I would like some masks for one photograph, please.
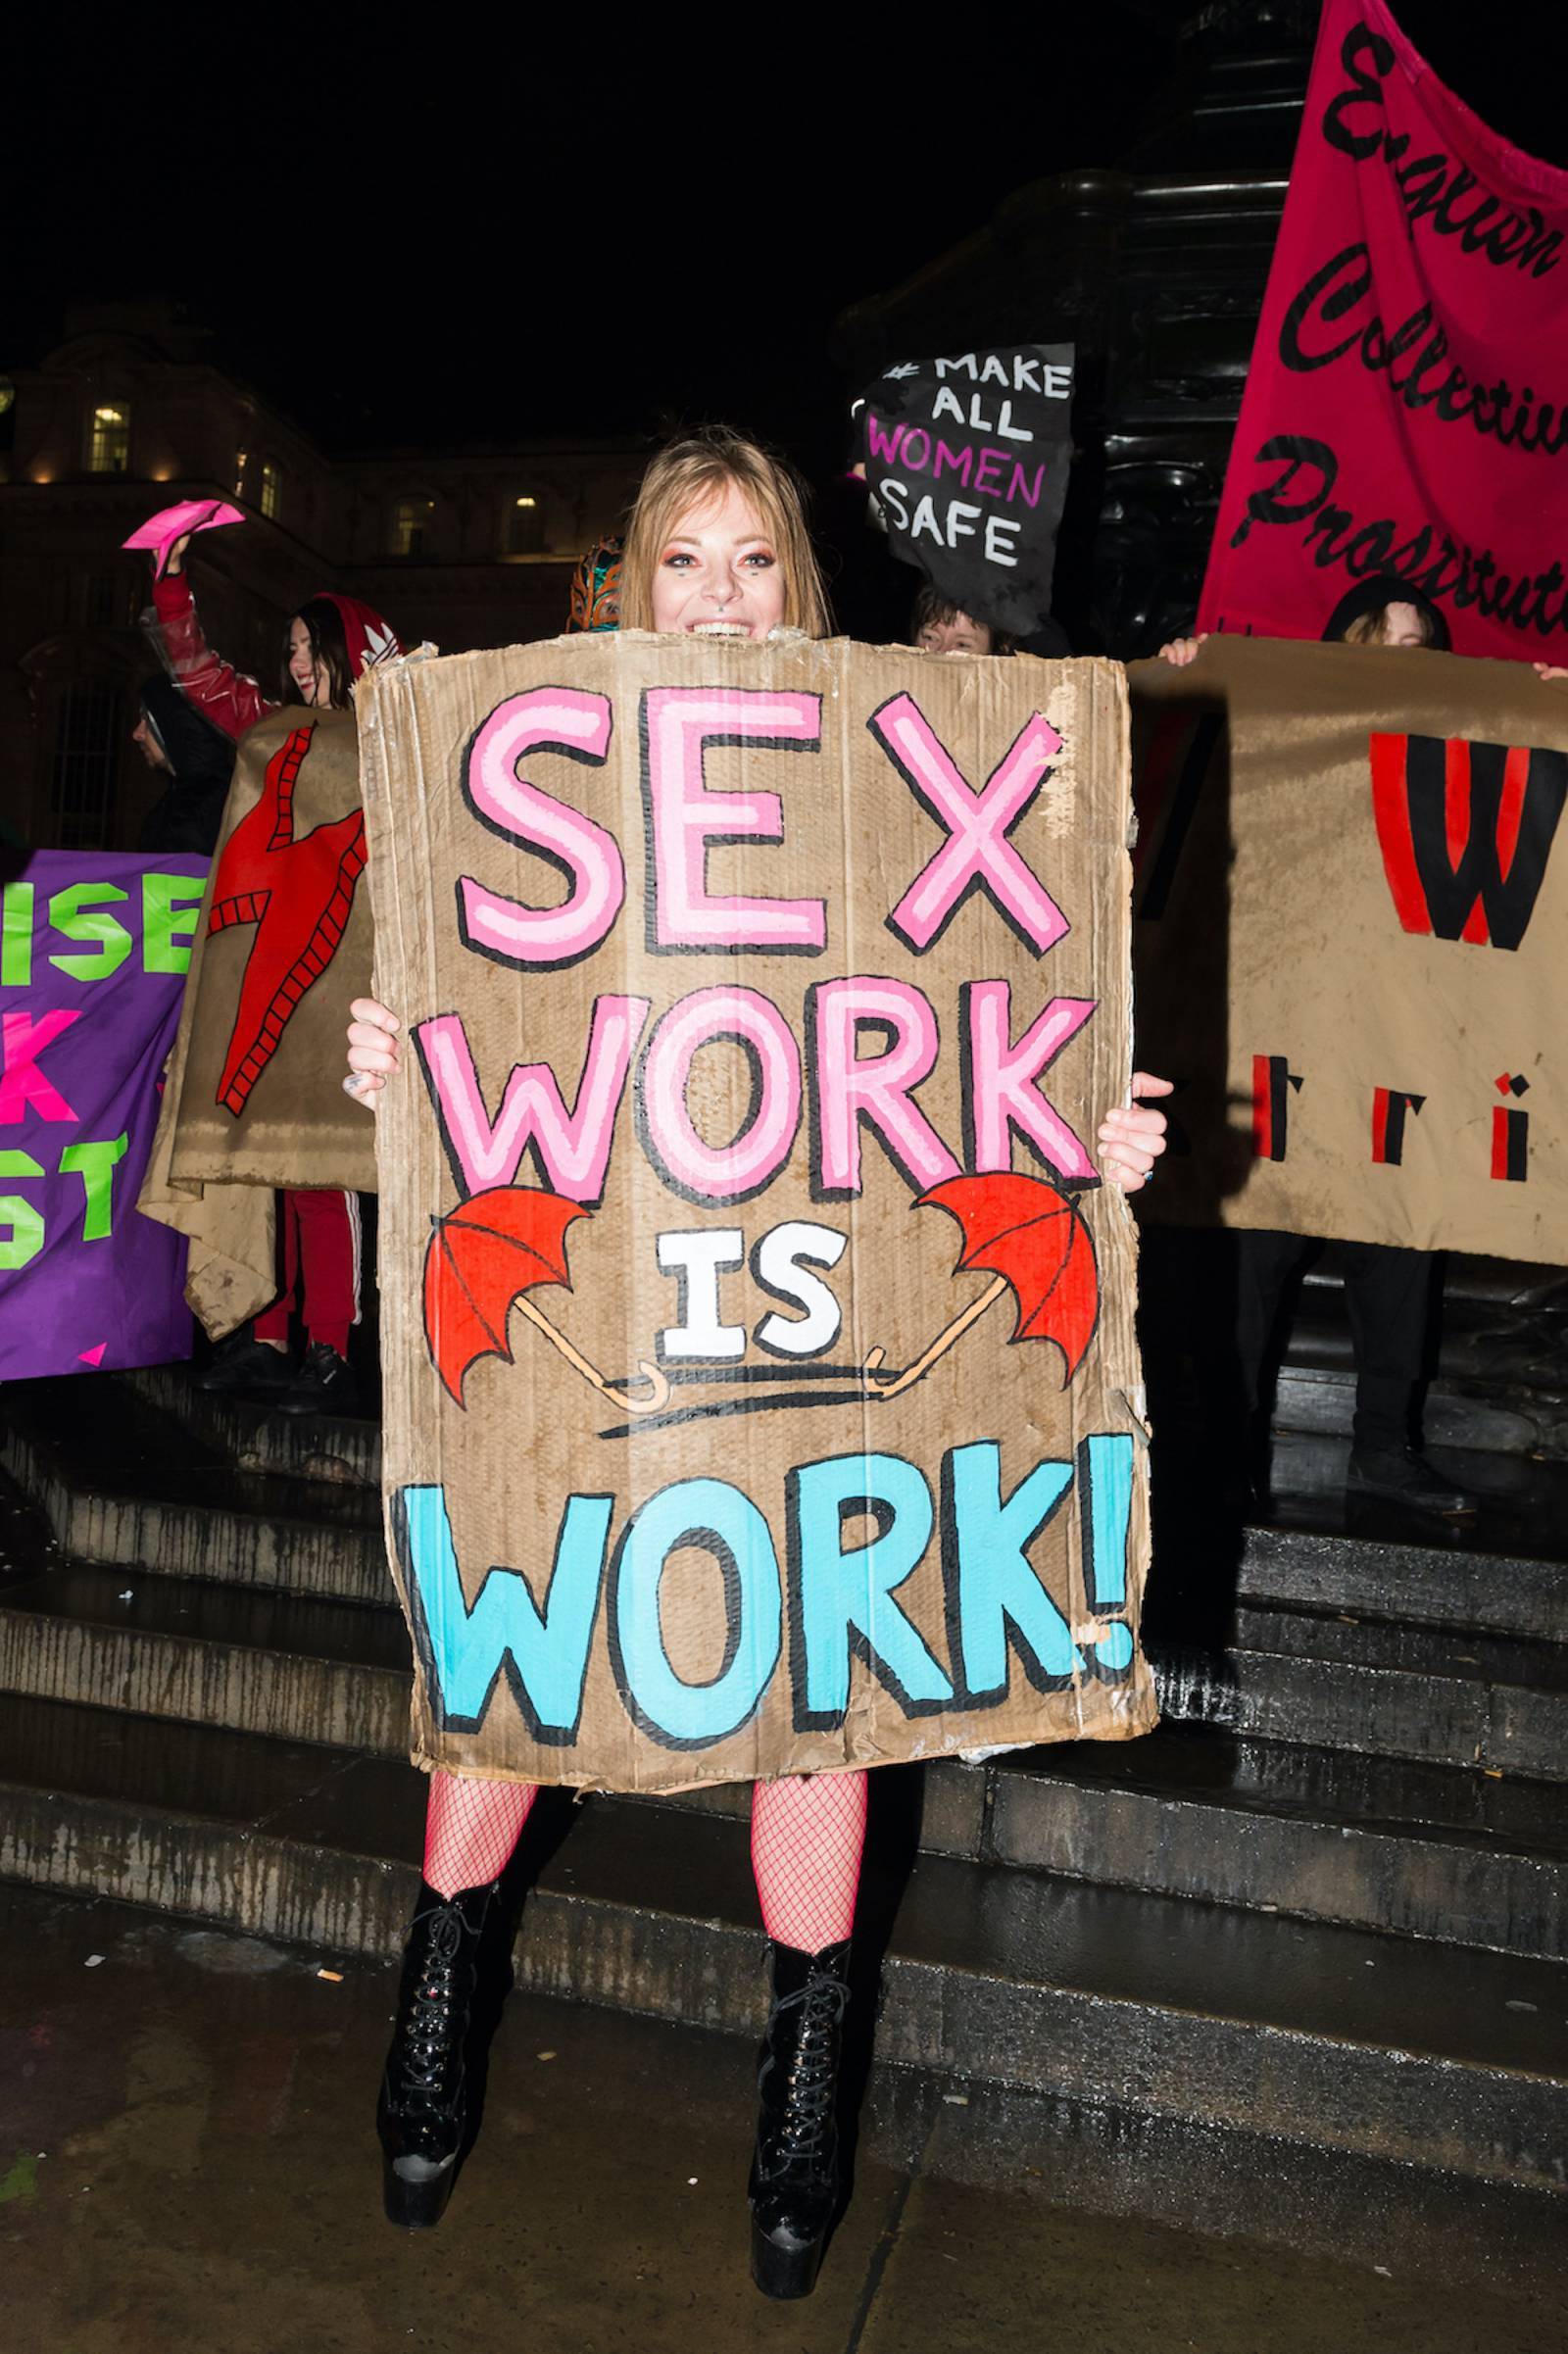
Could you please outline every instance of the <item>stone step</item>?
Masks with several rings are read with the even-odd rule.
[[[1426,1398],[1425,1432],[1432,1444],[1518,1454],[1568,1458],[1568,1268],[1448,1255],[1445,1264],[1439,1365]],[[262,1473],[375,1486],[379,1478],[380,1431],[374,1417],[303,1419],[280,1416],[260,1403],[206,1395],[183,1364],[116,1377],[243,1468]],[[1338,1254],[1332,1245],[1306,1273],[1290,1330],[1276,1399],[1276,1421],[1286,1430],[1348,1434],[1353,1406],[1353,1359]]]
[[[1064,1743],[1003,1756],[981,1770],[949,1763],[914,1770],[912,1843],[923,1850],[1012,1868],[1040,1868],[1093,1882],[1547,1958],[1568,1958],[1568,1823],[1559,1787],[1537,1779],[1494,1779],[1488,1770],[1358,1753],[1228,1732],[1210,1722],[1173,1719],[1136,1743]],[[729,1787],[646,1801],[745,1821],[751,1802],[747,1787]],[[889,1790],[902,1769],[877,1776]]]
[[[1560,1462],[1568,1452],[1568,1325],[1560,1319],[1522,1315],[1512,1322],[1455,1320],[1445,1336],[1439,1366],[1423,1393],[1422,1428],[1428,1443],[1503,1454],[1537,1455]],[[1348,1434],[1354,1405],[1355,1368],[1348,1325],[1335,1313],[1332,1300],[1304,1304],[1296,1317],[1274,1394],[1274,1420],[1277,1428]]]
[[[411,1678],[407,1633],[400,1612],[89,1562],[65,1562],[7,1580],[0,1590],[0,1691],[96,1705],[231,1731],[264,1733],[396,1757],[408,1756]]]
[[[381,1426],[369,1418],[287,1417],[257,1403],[207,1395],[197,1388],[183,1365],[119,1375],[121,1384],[247,1473],[375,1489],[380,1483]],[[1434,1447],[1470,1448],[1507,1457],[1568,1459],[1568,1394],[1563,1389],[1494,1378],[1484,1363],[1480,1370],[1440,1375],[1426,1392],[1425,1436]],[[1348,1438],[1354,1410],[1354,1375],[1348,1331],[1302,1311],[1276,1388],[1274,1421],[1280,1432]]]
[[[1335,1610],[1414,1624],[1494,1633],[1568,1645],[1568,1562],[1560,1557],[1568,1521],[1568,1475],[1549,1465],[1535,1465],[1526,1495],[1488,1496],[1472,1526],[1414,1515],[1379,1499],[1355,1497],[1326,1479],[1309,1492],[1298,1484],[1276,1496],[1271,1525],[1246,1528],[1238,1567],[1229,1574],[1216,1556],[1213,1575],[1231,1576],[1235,1593],[1243,1601]],[[1302,1444],[1291,1451],[1298,1481],[1309,1446],[1344,1459],[1343,1446],[1329,1441]],[[1196,1565],[1189,1561],[1183,1573],[1190,1582]]]
[[[1562,1951],[1564,1859],[1550,1834],[1562,1800],[1538,1782],[1494,1782],[1475,1768],[1418,1766],[1220,1732],[1204,1688],[1202,1724],[1172,1727],[1135,1744],[1072,1744],[974,1768],[949,1760],[906,1775],[911,1844],[929,1852],[1010,1865],[1039,1862],[1082,1877],[1540,1953]],[[402,1759],[407,1749],[410,1681],[405,1631],[398,1613],[78,1562],[40,1566],[35,1560],[0,1584],[0,1691]],[[1497,1695],[1478,1661],[1443,1676],[1443,1657],[1418,1670],[1341,1660],[1337,1713],[1353,1742],[1377,1736],[1397,1743],[1442,1733],[1450,1749],[1485,1754]],[[1241,1657],[1224,1697],[1240,1729],[1258,1719],[1275,1731],[1326,1686],[1323,1658],[1250,1652]],[[750,1791],[736,1784],[661,1802],[744,1820]],[[1160,1676],[1177,1713],[1192,1704],[1195,1672],[1178,1666]],[[1567,1741],[1549,1762],[1566,1775]]]
[[[1434,1391],[1475,1389],[1503,1396],[1539,1390],[1560,1412],[1564,1387],[1564,1351],[1568,1347],[1568,1320],[1554,1313],[1451,1302],[1446,1311],[1441,1341],[1430,1375]],[[1351,1372],[1354,1364],[1353,1339],[1342,1297],[1329,1290],[1307,1293],[1291,1321],[1284,1356],[1286,1365],[1306,1363]]]
[[[1544,1458],[1558,1463],[1568,1460],[1568,1397],[1559,1391],[1450,1377],[1436,1379],[1427,1390],[1422,1420],[1424,1441],[1442,1448],[1463,1447],[1500,1457]],[[1275,1431],[1349,1439],[1354,1414],[1355,1383],[1351,1363],[1331,1358],[1315,1349],[1293,1352],[1280,1371],[1274,1397],[1273,1419]]]
[[[1434,1338],[1435,1357],[1423,1414],[1426,1438],[1440,1447],[1464,1447],[1492,1455],[1568,1459],[1568,1268],[1449,1257]],[[1152,1392],[1162,1400],[1155,1426],[1169,1424],[1176,1384],[1203,1389],[1223,1380],[1232,1272],[1226,1238],[1151,1228],[1145,1271],[1145,1319]],[[1353,1405],[1353,1349],[1338,1251],[1332,1245],[1306,1273],[1277,1335],[1284,1356],[1274,1401],[1277,1428],[1348,1436]]]
[[[1502,1390],[1539,1388],[1550,1395],[1560,1408],[1564,1382],[1564,1351],[1568,1345],[1568,1319],[1554,1312],[1451,1301],[1446,1308],[1437,1359],[1432,1371],[1436,1387],[1473,1382]],[[1353,1341],[1343,1296],[1332,1289],[1307,1291],[1290,1323],[1286,1362],[1307,1362],[1350,1370],[1354,1361]]]
[[[386,1564],[377,1495],[355,1486],[312,1484],[247,1475],[116,1385],[111,1415],[83,1415],[88,1383],[13,1384],[0,1413],[0,1468],[41,1509],[63,1553],[84,1562],[110,1563],[177,1578],[194,1578],[335,1600],[386,1604],[395,1597]]]
[[[82,1559],[125,1563],[170,1575],[206,1577],[332,1598],[387,1602],[393,1590],[385,1567],[377,1497],[367,1488],[247,1475],[117,1384],[115,1414],[86,1420],[80,1415],[81,1383],[13,1384],[0,1422],[0,1466],[42,1507],[63,1549]],[[1568,1561],[1540,1556],[1568,1540],[1568,1472],[1544,1463],[1495,1484],[1473,1527],[1444,1522],[1343,1491],[1344,1448],[1332,1441],[1300,1442],[1286,1452],[1275,1525],[1245,1530],[1239,1569],[1199,1559],[1196,1572],[1212,1586],[1227,1577],[1241,1598],[1502,1633],[1568,1643]],[[1455,1473],[1469,1479],[1471,1458],[1459,1458]],[[1196,1565],[1189,1559],[1181,1572],[1192,1585]]]
[[[1568,1966],[1086,1885],[1045,1873],[920,1857],[906,1880],[883,1852],[862,1898],[861,1968],[882,1957],[881,2059],[913,2069],[946,2071],[990,2089],[1120,2105],[1145,2118],[1178,2120],[1560,2194],[1568,2174]],[[24,1698],[0,1722],[0,1875],[103,1894],[342,1953],[395,1953],[416,1885],[422,1785],[407,1768],[335,1750]],[[713,1817],[596,1799],[578,1809],[542,1802],[529,1829],[539,1869],[517,1950],[521,1982],[538,1992],[735,2032],[756,2030],[762,1957],[742,1825]]]
[[[0,1572],[0,1692],[90,1705],[227,1732],[250,1732],[402,1761],[408,1757],[411,1680],[407,1632],[400,1612],[61,1559],[22,1545],[12,1535],[10,1556],[30,1550],[29,1561]],[[954,1762],[909,1771],[920,1794],[909,1793],[920,1844],[936,1852],[978,1858],[984,1845],[987,1774]],[[649,1801],[744,1820],[750,1811],[750,1786],[730,1785]]]
[[[1568,1779],[1568,1661],[1540,1640],[1492,1638],[1485,1662],[1477,1649],[1486,1621],[1555,1627],[1564,1573],[1555,1565],[1405,1542],[1380,1545],[1320,1530],[1249,1531],[1240,1571],[1242,1611],[1220,1643],[1182,1640],[1183,1600],[1151,1643],[1166,1713],[1250,1736],[1553,1779]],[[153,1429],[87,1441],[18,1409],[10,1398],[0,1450],[42,1508],[62,1554],[125,1573],[113,1589],[77,1589],[99,1605],[92,1632],[65,1624],[51,1631],[37,1659],[13,1632],[21,1687],[76,1697],[79,1676],[112,1678],[117,1692],[221,1695],[241,1664],[214,1647],[179,1647],[191,1596],[149,1597],[148,1583],[166,1578],[321,1606],[393,1600],[370,1494],[254,1479],[193,1459],[179,1467],[191,1500],[172,1503],[155,1492],[174,1486],[164,1421],[139,1409]],[[233,1706],[249,1702],[256,1722],[313,1739],[334,1724],[369,1747],[387,1743],[403,1706],[390,1679],[402,1660],[393,1650],[372,1653],[381,1675],[360,1681],[323,1638],[320,1664],[278,1649],[250,1672],[266,1701],[237,1688]],[[956,1770],[934,1803],[933,1822],[953,1821],[935,1839],[968,1853],[973,1801]],[[266,1615],[236,1613],[234,1642],[256,1645]],[[121,1594],[130,1585],[144,1633],[130,1640]],[[144,1492],[104,1494],[87,1483],[106,1476]],[[1392,1615],[1402,1605],[1411,1617],[1396,1643]],[[297,1517],[259,1507],[286,1496]],[[1370,1646],[1370,1623],[1385,1624],[1382,1647]],[[218,1603],[199,1601],[210,1625]],[[1165,1594],[1156,1568],[1152,1599]],[[1355,1643],[1342,1638],[1361,1620]]]
[[[331,1485],[343,1484],[379,1490],[382,1435],[379,1422],[369,1417],[288,1416],[261,1404],[201,1391],[187,1365],[175,1365],[122,1373],[115,1379],[135,1398],[193,1434],[203,1444],[246,1472]]]
[[[1472,1307],[1494,1311],[1545,1312],[1568,1317],[1568,1266],[1546,1262],[1517,1262],[1488,1255],[1447,1252],[1443,1256],[1442,1283],[1444,1316]],[[1305,1274],[1302,1289],[1307,1298],[1317,1293],[1343,1296],[1342,1254],[1338,1246],[1330,1243]]]
[[[243,1707],[248,1721],[304,1739],[340,1738],[394,1754],[403,1747],[406,1711],[402,1625],[391,1608],[366,1614],[362,1600],[392,1595],[375,1530],[357,1532],[362,1576],[345,1581],[343,1532],[240,1514],[68,1494],[50,1521],[67,1542],[81,1535],[119,1556],[111,1565],[93,1557],[13,1595],[10,1614],[38,1610],[58,1624],[2,1630],[12,1687],[68,1698],[139,1693],[142,1708],[232,1725]],[[1254,1737],[1560,1780],[1568,1778],[1568,1657],[1545,1643],[1493,1637],[1462,1629],[1405,1626],[1269,1603],[1244,1607],[1223,1647],[1151,1642],[1164,1710]],[[932,1844],[951,1852],[974,1853],[976,1796],[957,1767],[932,1791]],[[1343,1573],[1329,1580],[1318,1565],[1293,1582],[1309,1593],[1350,1588],[1360,1548],[1342,1539]],[[1278,1560],[1243,1567],[1250,1591],[1286,1585]],[[194,1558],[203,1577],[180,1575]],[[61,1500],[45,1481],[45,1505]]]
[[[1403,1639],[1388,1644],[1335,1641],[1342,1631],[1370,1631],[1337,1615],[1273,1608],[1238,1612],[1235,1639],[1214,1650],[1150,1644],[1161,1712],[1169,1720],[1214,1726],[1234,1735],[1560,1783],[1568,1779],[1568,1693],[1563,1691],[1563,1658],[1556,1645],[1498,1645],[1484,1655],[1477,1637],[1434,1638],[1424,1652],[1413,1638],[1423,1630],[1388,1630]]]
[[[999,1864],[1069,1875],[1078,1879],[1546,1958],[1568,1958],[1568,1821],[1561,1790],[1550,1785],[1229,1735],[1212,1728],[1169,1724],[1134,1743],[1068,1743],[994,1761],[987,1855]]]

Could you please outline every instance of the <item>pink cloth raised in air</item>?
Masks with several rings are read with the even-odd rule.
[[[242,522],[245,518],[239,508],[225,502],[216,501],[187,500],[159,511],[122,544],[124,549],[156,551],[160,560],[158,569],[162,572],[164,556],[176,540],[186,534]]]

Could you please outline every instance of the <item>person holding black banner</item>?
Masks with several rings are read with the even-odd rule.
[[[1070,642],[1050,612],[1055,546],[1072,457],[1070,422],[1074,366],[1073,346],[1030,344],[980,350],[893,367],[852,406],[858,450],[847,480],[867,503],[861,519],[874,522],[894,556],[925,576],[909,627],[909,642],[926,652],[999,655],[1019,650],[1051,660],[1070,655]]]
[[[287,1188],[279,1196],[284,1286],[272,1305],[220,1345],[199,1385],[212,1392],[261,1395],[286,1414],[351,1413],[358,1404],[358,1381],[348,1359],[349,1332],[360,1319],[362,1234],[359,1198],[336,1190]],[[279,697],[274,700],[207,645],[183,564],[190,533],[154,552],[153,598],[160,635],[176,688],[200,718],[234,741],[280,704],[351,709],[354,683],[368,663],[402,649],[382,615],[357,599],[325,592],[311,599],[290,618],[284,648]],[[290,1352],[290,1324],[296,1295],[306,1335],[304,1359],[297,1368]]]
[[[168,677],[160,673],[143,682],[137,720],[131,734],[148,766],[168,780],[161,797],[144,820],[138,836],[138,850],[156,856],[184,853],[212,857],[216,851],[234,761],[233,743],[195,711]]]
[[[811,2290],[839,2192],[835,2109],[849,1961],[866,1816],[866,1773],[854,1771],[783,1777],[754,1786],[751,1856],[763,1923],[771,1944],[772,1999],[760,2057],[760,2113],[750,2183],[753,2276],[770,2297],[798,2297]],[[505,1974],[507,1942],[497,1884],[534,1804],[535,1785],[436,1771],[431,1777],[422,1886],[407,1947],[399,2009],[379,2103],[386,2213],[408,2228],[434,2225],[448,2199],[468,2123],[465,2084],[487,1986]],[[629,522],[622,567],[620,619],[627,628],[708,637],[764,639],[777,632],[827,635],[826,607],[794,476],[754,443],[717,428],[670,445],[650,465]],[[1105,1174],[1129,1191],[1145,1183],[1164,1141],[1160,1112],[1133,1103],[1107,1115],[1099,1135]],[[372,1098],[399,1069],[398,1019],[375,1001],[357,1000],[349,1035],[350,1091]],[[1165,1093],[1164,1082],[1136,1077],[1134,1095]]]
[[[1339,1246],[1357,1378],[1348,1485],[1351,1491],[1447,1516],[1471,1513],[1477,1500],[1432,1464],[1417,1442],[1417,1398],[1425,1370],[1438,1260],[1433,1252],[1371,1243],[1345,1243]],[[1246,1414],[1248,1471],[1255,1493],[1266,1492],[1267,1406],[1264,1382],[1286,1290],[1301,1263],[1323,1246],[1317,1237],[1245,1228],[1236,1234],[1237,1340]],[[1375,574],[1355,584],[1336,605],[1322,633],[1324,642],[1450,650],[1448,623],[1440,609],[1416,587],[1393,574]],[[1194,662],[1208,633],[1161,646],[1160,658],[1179,666]]]

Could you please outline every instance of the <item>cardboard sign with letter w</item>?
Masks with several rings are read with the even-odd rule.
[[[415,1758],[428,1768],[648,1790],[1150,1728],[1154,1700],[1137,1638],[1149,1519],[1130,1212],[1095,1168],[1095,1129],[1129,1078],[1129,797],[1124,681],[1111,663],[950,660],[800,639],[721,645],[625,634],[381,666],[359,690],[379,994],[403,1019],[404,1067],[378,1111],[388,1542],[416,1646]]]

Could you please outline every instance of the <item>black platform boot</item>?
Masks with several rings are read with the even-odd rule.
[[[503,1915],[496,1884],[444,1897],[423,1882],[405,1951],[397,2016],[377,2111],[377,2129],[384,2155],[384,2199],[388,2221],[408,2229],[429,2228],[439,2221],[451,2192],[468,2126],[469,2058],[475,2026],[482,2032],[493,2024],[494,2010],[510,1985]]]
[[[752,2273],[758,2288],[777,2299],[803,2297],[812,2290],[839,2190],[836,2107],[850,1945],[847,1941],[825,1947],[814,1955],[778,1943],[772,1944],[772,2001],[760,2055],[759,2085],[761,2106],[749,2190],[752,2209]]]

